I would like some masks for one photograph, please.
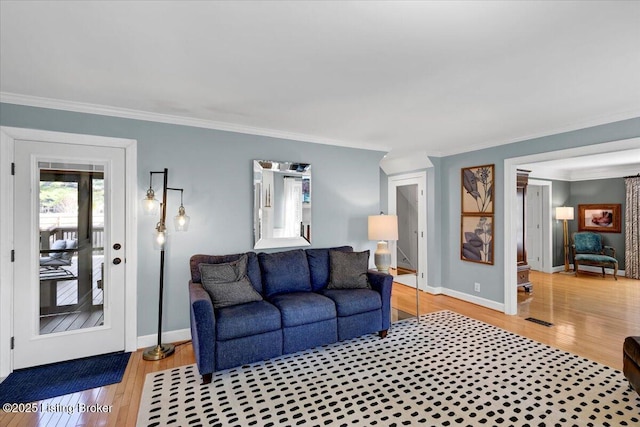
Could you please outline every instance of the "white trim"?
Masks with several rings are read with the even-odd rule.
[[[433,155],[439,157],[452,156],[450,155],[462,154],[508,144],[542,138],[547,136],[559,134],[583,129],[636,118],[640,117],[640,111],[637,110],[633,111],[629,111],[593,118],[578,122],[568,124],[543,131],[533,133],[503,140],[495,140],[477,144],[470,146],[465,146],[458,149],[441,152]]]
[[[504,312],[506,306],[502,303],[499,303],[494,301],[479,297],[458,291],[447,288],[442,288],[442,293],[445,295],[468,302],[488,308],[492,309],[497,311]]]
[[[391,175],[435,167],[429,159],[426,153],[414,153],[414,154],[401,157],[396,157],[386,156],[380,161],[379,165],[387,175]]]
[[[0,218],[3,218],[0,222],[0,378],[4,378],[12,372],[13,368],[10,345],[8,345],[13,335],[13,282],[13,268],[11,260],[11,252],[14,247],[13,234],[13,228],[14,180],[11,174],[11,164],[14,160],[14,140],[0,127],[0,165]]]
[[[512,232],[515,228],[515,219],[517,215],[516,196],[516,168],[521,165],[550,160],[556,160],[566,158],[619,150],[637,148],[640,143],[640,137],[628,139],[548,152],[506,159],[504,161],[503,203],[504,221],[504,231],[503,235],[504,241],[504,313],[510,315],[517,315],[517,250],[516,233]]]
[[[591,168],[587,170],[560,170],[553,168],[541,167],[537,167],[535,172],[529,176],[571,182],[592,180],[601,179],[620,178],[629,175],[635,175],[640,168],[640,164],[631,164],[629,165],[619,165],[596,168]],[[530,165],[521,165],[526,169]]]
[[[297,133],[274,129],[256,127],[244,125],[179,116],[87,103],[31,96],[4,92],[0,92],[0,102],[4,103],[91,114],[179,125],[254,135],[329,145],[387,152],[391,150],[390,146],[331,139],[322,136]]]
[[[418,243],[418,272],[420,276],[417,283],[418,289],[422,290],[426,289],[428,276],[427,231],[427,176],[426,171],[421,171],[400,175],[395,175],[388,178],[388,202],[387,206],[389,214],[396,214],[396,188],[400,185],[406,185],[417,184],[418,188],[418,232],[420,237]],[[389,245],[392,257],[392,267],[397,267],[397,253],[396,248],[397,242],[390,240]]]
[[[551,181],[532,179],[528,180],[529,185],[548,187],[546,194],[547,198],[542,200],[543,204],[543,216],[542,220],[546,226],[547,233],[544,233],[544,229],[543,227],[542,258],[543,273],[552,273],[553,263],[553,230],[552,197],[553,186]]]
[[[172,343],[191,340],[191,332],[189,328],[183,329],[163,332],[161,336],[162,337],[161,342],[168,342]],[[151,334],[137,337],[137,349],[141,349],[157,345],[157,334]]]
[[[137,343],[137,211],[137,140],[37,130],[24,128],[6,127],[0,127],[2,159],[8,153],[7,159],[13,159],[13,145],[15,140],[23,140],[95,146],[117,147],[125,149],[125,163],[126,187],[125,202],[127,206],[125,220],[126,244],[125,325],[125,331],[124,343],[126,351],[135,351]],[[0,376],[12,371],[10,343],[8,338],[12,336],[13,326],[11,322],[5,323],[4,316],[12,313],[13,305],[13,280],[4,280],[4,275],[0,285],[0,317],[3,321],[0,325]],[[7,212],[13,210],[13,201],[6,207],[4,201],[13,195],[13,190],[9,193],[1,192],[0,212],[3,218],[2,227],[3,233],[6,227],[13,231],[13,219]],[[4,254],[5,247],[9,246],[9,252],[13,244],[3,238],[1,248]],[[3,276],[6,267],[4,255],[0,265]],[[0,187],[3,191],[6,183],[0,176]],[[0,173],[7,167],[4,163],[0,167]],[[10,187],[13,188],[13,180]],[[10,263],[8,267],[12,270]]]
[[[331,139],[317,135],[302,134],[280,130],[255,127],[237,124],[163,114],[96,104],[32,96],[7,92],[0,92],[0,102],[4,103],[77,112],[91,114],[188,126],[262,136],[330,145],[388,152],[393,148],[388,145]],[[640,111],[636,110],[596,117],[581,121],[568,124],[543,131],[506,139],[501,141],[492,140],[487,142],[445,151],[436,151],[429,153],[430,156],[443,157],[534,139],[556,134],[587,128],[610,123],[640,117]]]

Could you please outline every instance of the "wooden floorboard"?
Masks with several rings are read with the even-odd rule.
[[[609,276],[604,279],[596,275],[581,275],[577,279],[572,276],[532,272],[533,294],[518,291],[518,316],[507,316],[500,312],[442,295],[431,295],[423,292],[419,293],[421,314],[443,310],[450,310],[502,328],[537,341],[568,351],[617,369],[622,369],[622,342],[626,335],[640,335],[640,281],[621,278],[616,282]],[[149,362],[142,359],[142,349],[132,354],[121,383],[55,398],[40,402],[42,405],[59,403],[73,406],[79,403],[109,405],[111,412],[104,414],[72,414],[47,412],[35,414],[8,414],[0,411],[0,425],[21,427],[40,426],[135,426],[144,380],[148,373],[194,363],[194,353],[190,342],[177,345],[175,355],[161,361]],[[416,315],[416,289],[395,283],[392,295],[392,307]],[[547,327],[525,320],[526,317],[534,317],[554,323],[553,327]]]

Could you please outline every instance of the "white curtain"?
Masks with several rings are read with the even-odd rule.
[[[300,224],[302,220],[302,180],[291,177],[284,177],[284,237],[295,237],[300,236]]]
[[[626,190],[625,229],[625,276],[629,278],[640,279],[640,175],[625,178]]]

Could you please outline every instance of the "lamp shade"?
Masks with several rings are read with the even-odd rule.
[[[564,207],[556,207],[555,211],[557,220],[573,220],[574,218],[574,208],[572,207],[566,207],[562,206]]]
[[[368,217],[368,240],[398,240],[398,224],[396,215],[382,215],[374,215]]]

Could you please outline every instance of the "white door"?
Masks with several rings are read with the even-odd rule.
[[[543,227],[543,202],[542,195],[543,191],[542,187],[535,185],[528,185],[527,190],[527,211],[526,216],[527,220],[526,231],[527,235],[526,237],[527,261],[532,270],[543,271],[543,267],[542,263],[543,257],[542,253]]]
[[[388,204],[389,214],[398,214],[399,241],[395,242],[389,242],[389,246],[392,256],[392,267],[397,269],[398,274],[394,277],[394,281],[413,287],[417,285],[419,289],[426,289],[427,266],[426,259],[426,196],[425,192],[426,182],[426,174],[420,173],[389,177],[388,198]]]
[[[15,140],[14,235],[15,258],[14,267],[14,335],[13,368],[17,369],[116,351],[125,349],[125,178],[125,148]]]

